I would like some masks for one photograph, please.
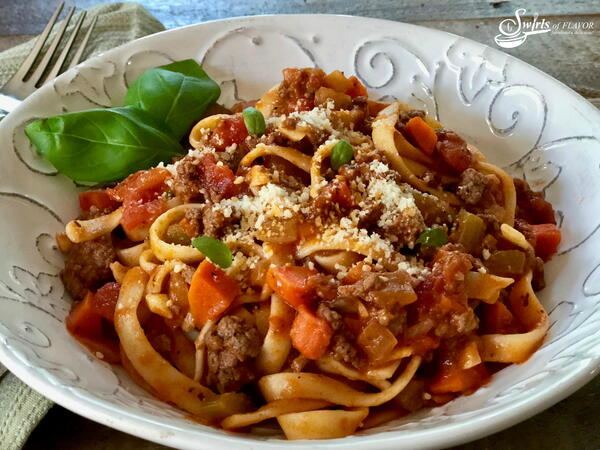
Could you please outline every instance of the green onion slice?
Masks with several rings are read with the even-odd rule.
[[[263,135],[266,129],[266,125],[264,117],[260,111],[253,107],[249,107],[244,109],[242,113],[245,125],[247,129],[249,134],[259,137]]]
[[[346,140],[341,140],[337,142],[333,148],[330,158],[330,164],[333,170],[338,171],[340,167],[346,164],[352,160],[353,156],[353,147]]]
[[[213,263],[224,269],[225,269],[231,266],[233,258],[230,250],[225,243],[217,239],[207,236],[203,236],[192,239],[192,245],[209,259]]]
[[[446,232],[444,229],[437,227],[431,227],[433,228],[428,228],[421,233],[417,239],[416,243],[426,246],[433,247],[440,247],[448,242],[448,237]]]

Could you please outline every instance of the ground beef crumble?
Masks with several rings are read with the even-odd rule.
[[[61,273],[61,278],[67,290],[74,299],[82,299],[88,291],[95,291],[105,283],[114,280],[109,265],[117,259],[117,256],[109,233],[92,240],[76,244],[73,244],[65,256],[65,264],[64,269]]]
[[[472,168],[468,168],[461,174],[460,181],[457,190],[457,195],[466,203],[470,205],[474,205],[480,202],[485,193],[493,182],[488,176]]]
[[[252,366],[252,360],[259,355],[261,347],[261,340],[257,328],[236,316],[224,316],[207,338],[206,343],[208,355],[207,359],[208,365],[207,384],[216,388],[220,393],[226,392],[237,391],[244,385],[256,379],[256,375]]]
[[[196,202],[200,201],[204,198],[203,183],[200,170],[199,171],[197,160],[190,156],[186,156],[177,163],[176,176],[173,177],[172,188],[176,195],[182,199],[184,203]]]

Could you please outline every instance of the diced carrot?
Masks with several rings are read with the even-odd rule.
[[[69,333],[96,356],[105,361],[111,363],[118,363],[120,360],[118,342],[105,335],[101,316],[96,309],[94,293],[89,292],[83,300],[75,304],[73,308],[66,319],[66,326]]]
[[[319,359],[326,351],[333,334],[333,330],[327,321],[318,317],[311,312],[304,306],[300,306],[298,313],[292,325],[290,335],[293,347],[297,349],[303,356],[309,359]]]
[[[431,382],[429,386],[430,392],[435,394],[454,393],[467,393],[472,392],[484,384],[489,380],[490,375],[484,364],[482,363],[469,369],[463,369],[457,364],[452,362],[444,361],[438,374]]]
[[[352,82],[352,87],[348,89],[345,93],[349,95],[354,98],[360,96],[367,96],[367,90],[365,86],[360,82],[356,76],[353,76],[348,79]]]
[[[417,116],[410,119],[406,125],[406,130],[414,140],[419,148],[428,155],[432,155],[437,143],[437,137],[435,132],[431,126],[425,122],[422,118]]]
[[[313,281],[318,272],[303,266],[288,266],[276,267],[274,266],[269,268],[266,279],[269,286],[287,303],[294,308],[298,308],[303,305],[307,305],[315,299],[316,295],[316,285]]]
[[[502,302],[498,301],[493,304],[481,304],[481,322],[480,329],[483,333],[496,334],[510,334],[518,332],[518,325],[513,315],[509,310]]]
[[[115,282],[109,282],[102,286],[92,297],[91,305],[94,312],[111,322],[114,322],[114,314],[120,291],[120,284]]]
[[[106,190],[99,189],[97,190],[92,190],[80,193],[79,198],[80,208],[84,211],[89,211],[93,206],[101,210],[107,209],[111,209],[115,208],[118,204],[118,202],[110,198]]]
[[[225,272],[207,260],[203,260],[194,273],[188,294],[188,298],[190,309],[197,326],[202,326],[209,320],[216,321],[227,309],[231,305],[233,301],[240,293],[240,289],[237,281],[225,274]]]
[[[364,270],[365,265],[369,264],[363,261],[361,261],[356,264],[350,268],[347,273],[343,280],[343,284],[349,285],[357,282],[368,272]]]
[[[94,296],[93,292],[88,292],[82,301],[75,303],[72,309],[66,319],[66,327],[73,335],[83,335],[88,336],[101,335],[102,331],[101,317],[96,311],[93,304]]]
[[[535,250],[536,255],[543,259],[545,261],[549,260],[557,251],[558,246],[561,241],[561,232],[555,224],[549,223],[545,224],[534,224],[530,226],[536,239]]]

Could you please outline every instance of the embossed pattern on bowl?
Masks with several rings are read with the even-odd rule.
[[[146,68],[185,58],[196,58],[222,87],[221,101],[227,104],[255,98],[275,83],[284,67],[318,66],[326,70],[340,69],[358,76],[376,99],[399,99],[426,110],[477,147],[491,160],[543,190],[557,209],[564,239],[557,255],[546,267],[547,286],[540,296],[553,322],[544,346],[524,364],[503,369],[488,386],[448,404],[343,439],[307,443],[287,442],[286,448],[426,448],[452,445],[497,431],[526,418],[572,393],[596,373],[600,352],[600,177],[600,113],[582,98],[549,76],[503,53],[459,37],[411,25],[373,19],[322,15],[314,16],[265,16],[210,22],[161,33],[128,44],[90,60],[42,88],[0,124],[0,208],[4,214],[0,234],[0,360],[25,382],[60,404],[91,419],[162,444],[183,448],[282,448],[277,437],[228,434],[187,421],[181,412],[147,395],[121,371],[96,360],[66,333],[62,322],[71,305],[58,276],[62,262],[52,238],[77,211],[76,194],[80,189],[35,155],[23,133],[23,126],[36,117],[120,104],[128,84]]]

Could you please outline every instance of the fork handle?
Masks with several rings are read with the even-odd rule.
[[[4,94],[0,93],[0,121],[5,117],[17,107],[22,101],[11,96]]]

